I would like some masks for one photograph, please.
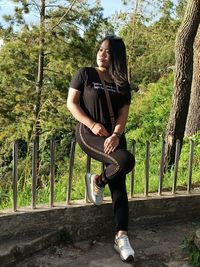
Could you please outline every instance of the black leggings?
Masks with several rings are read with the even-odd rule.
[[[115,219],[116,227],[116,231],[122,230],[127,231],[128,229],[128,221],[129,213],[128,204],[128,200],[126,188],[126,174],[130,172],[134,166],[135,160],[133,156],[126,148],[126,140],[123,134],[118,146],[115,151],[110,154],[104,153],[104,141],[107,138],[95,135],[84,125],[79,123],[76,128],[76,139],[82,149],[86,154],[95,159],[99,161],[105,163],[106,167],[102,174],[102,177],[107,180],[111,193],[112,200]]]

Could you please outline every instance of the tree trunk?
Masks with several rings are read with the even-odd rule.
[[[197,35],[196,36],[194,44],[194,55],[193,74],[192,85],[190,102],[189,109],[186,126],[186,134],[187,136],[191,136],[195,134],[199,129],[200,131],[200,26],[199,26]]]
[[[34,135],[33,139],[36,143],[37,154],[36,158],[39,159],[39,144],[41,129],[40,120],[41,100],[41,95],[43,86],[44,72],[44,53],[45,33],[45,0],[41,0],[40,13],[40,32],[39,43],[38,64],[38,68],[36,86],[36,95],[35,114],[34,112],[35,118],[35,124]],[[39,164],[39,160],[38,159],[37,173],[38,175]]]
[[[175,148],[176,140],[179,139],[182,145],[184,134],[185,128],[188,111],[191,89],[192,78],[193,70],[193,45],[194,41],[200,21],[200,0],[189,0],[187,5],[185,14],[184,19],[180,28],[177,35],[175,51],[176,53],[176,66],[175,89],[173,97],[172,109],[170,115],[166,133],[166,142],[165,165],[165,170],[174,163],[175,155]]]
[[[128,80],[131,81],[132,79],[132,71],[133,67],[132,66],[132,62],[134,59],[134,44],[136,32],[137,25],[138,21],[137,17],[138,15],[138,11],[140,0],[136,0],[135,7],[132,19],[132,28],[130,44],[130,53],[128,57]]]
[[[33,137],[33,139],[36,143],[37,156],[36,154],[37,161],[37,185],[39,188],[41,182],[38,176],[39,168],[39,144],[41,132],[40,116],[41,108],[42,96],[42,92],[44,80],[44,70],[45,44],[45,39],[46,31],[45,22],[46,4],[46,0],[40,0],[40,6],[38,6],[38,10],[40,10],[40,22],[39,26],[40,28],[39,43],[38,64],[37,79],[35,88],[36,94],[36,100],[34,112],[35,123],[33,131],[34,132]],[[56,23],[51,30],[52,30],[59,25],[68,14],[77,1],[78,0],[73,0],[62,17]]]

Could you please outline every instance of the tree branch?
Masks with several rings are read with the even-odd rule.
[[[62,73],[60,71],[56,71],[52,69],[46,68],[44,68],[44,70],[55,73],[60,75]]]
[[[32,0],[32,2],[35,7],[38,11],[40,14],[41,10],[39,6],[35,0]]]
[[[57,25],[58,27],[59,25],[62,21],[72,8],[77,1],[78,0],[74,0],[71,5],[60,19],[51,29],[50,31],[53,31],[55,27],[56,29]]]

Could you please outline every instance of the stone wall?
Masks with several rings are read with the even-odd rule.
[[[58,206],[51,209],[47,208],[32,210],[24,209],[14,213],[0,213],[0,238],[1,242],[11,237],[26,236],[42,235],[62,229],[64,229],[69,238],[76,240],[83,240],[87,238],[92,238],[99,235],[114,232],[114,221],[112,209],[112,204],[107,200],[102,206],[95,206],[92,204],[86,204],[74,202],[73,204],[66,206]],[[171,196],[140,198],[134,198],[129,201],[130,215],[130,224],[132,228],[135,225],[150,223],[165,223],[177,220],[185,220],[197,218],[200,218],[200,195],[174,195],[176,196]]]

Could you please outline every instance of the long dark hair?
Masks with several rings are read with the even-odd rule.
[[[109,68],[109,72],[111,76],[119,90],[128,85],[127,69],[126,52],[126,48],[124,43],[121,37],[118,37],[114,35],[107,35],[103,40],[102,42],[106,40],[110,41],[109,42],[109,48],[111,59],[111,64]]]

